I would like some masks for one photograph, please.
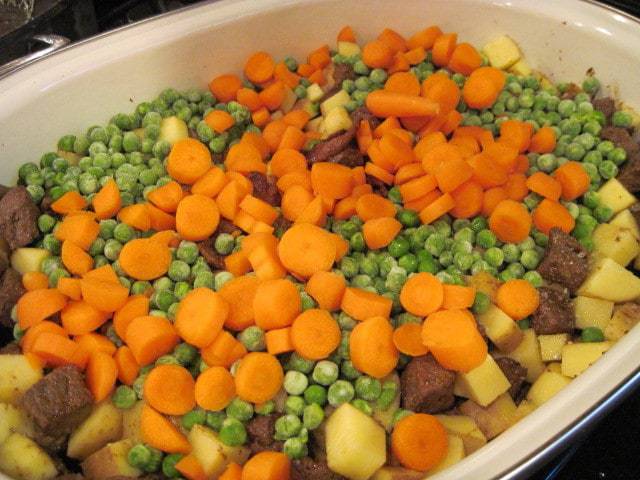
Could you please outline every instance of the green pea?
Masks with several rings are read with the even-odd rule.
[[[356,325],[358,323],[352,318],[344,312],[339,312],[337,320],[339,325],[342,331],[349,331],[353,329]]]
[[[185,455],[178,453],[173,453],[165,456],[162,463],[162,472],[166,477],[171,478],[181,478],[181,473],[174,467]]]
[[[363,234],[360,232],[355,232],[349,239],[349,244],[352,251],[365,251],[366,245]]]
[[[356,396],[364,400],[369,401],[373,401],[377,400],[382,392],[382,386],[381,382],[377,379],[367,376],[362,376],[357,378],[355,382],[355,392]]]
[[[170,290],[156,290],[151,299],[152,303],[159,309],[163,311],[167,311],[170,305],[173,304],[176,300],[174,293]]]
[[[318,384],[326,386],[330,385],[336,381],[338,377],[339,373],[339,369],[337,364],[326,360],[322,360],[317,363],[313,369],[312,378]]]
[[[125,385],[120,385],[115,391],[112,397],[112,402],[117,408],[122,409],[128,409],[132,407],[135,403],[137,399],[136,393],[132,388]]]
[[[505,260],[506,255],[504,250],[497,247],[491,247],[485,251],[484,256],[484,260],[490,265],[495,267],[499,267]]]
[[[314,369],[315,363],[311,360],[306,359],[294,352],[290,356],[285,368],[289,370],[294,370],[306,374],[310,373]]]
[[[336,407],[344,403],[348,403],[354,398],[355,394],[354,388],[352,384],[344,380],[338,380],[329,387],[327,396],[329,404]]]
[[[276,403],[271,400],[261,404],[256,404],[254,408],[255,413],[259,415],[268,415],[274,412],[275,410],[275,404]]]
[[[190,274],[190,269],[189,265],[185,262],[181,260],[174,260],[170,265],[168,271],[168,275],[170,279],[177,282],[184,281],[188,279]]]
[[[247,439],[247,433],[245,427],[242,422],[234,418],[227,418],[223,420],[219,433],[219,438],[225,445],[233,447],[243,445]]]
[[[594,216],[600,224],[609,221],[613,215],[613,210],[609,207],[604,205],[600,205],[594,209]]]
[[[198,355],[198,352],[196,348],[186,343],[181,343],[176,346],[172,354],[181,365],[186,366],[192,364],[196,359]]]
[[[403,226],[408,227],[417,227],[420,223],[420,219],[418,214],[415,210],[403,209],[398,212],[396,216],[398,220]]]
[[[306,375],[300,372],[294,370],[290,370],[285,374],[284,381],[283,385],[286,392],[291,395],[301,395],[307,389],[308,385],[308,379]]]
[[[376,277],[379,273],[379,267],[377,262],[372,258],[364,258],[360,263],[359,268],[361,273],[371,278]]]
[[[484,313],[488,310],[491,305],[491,299],[486,293],[478,291],[475,296],[474,301],[472,308],[474,313],[479,315]]]
[[[235,238],[231,235],[227,233],[221,233],[216,237],[215,241],[214,246],[217,252],[222,255],[227,255],[231,253],[235,245]],[[196,251],[197,253],[197,246]]]
[[[358,262],[354,258],[346,256],[341,259],[339,266],[339,269],[348,280],[358,274],[359,268]]]
[[[220,291],[221,288],[229,281],[235,277],[229,272],[225,271],[221,271],[221,272],[216,273],[214,279],[214,287],[215,291]]]
[[[182,425],[185,429],[190,430],[196,425],[204,425],[206,422],[207,412],[201,409],[197,408],[183,415],[181,421]]]
[[[150,449],[146,446],[140,443],[135,445],[128,451],[127,456],[127,460],[130,465],[134,467],[139,469],[144,470],[147,465],[151,460],[152,455]]]
[[[305,443],[302,439],[295,437],[286,439],[283,445],[283,453],[290,458],[294,460],[300,459],[308,455],[308,449]]]
[[[391,422],[392,425],[396,425],[399,421],[405,418],[414,414],[412,411],[403,409],[399,409],[394,412],[394,413],[392,417]]]
[[[207,426],[218,432],[222,427],[224,421],[226,417],[225,413],[221,411],[210,411],[206,413],[206,418],[205,422]]]
[[[533,270],[525,273],[522,278],[530,283],[535,287],[537,288],[543,285],[543,280],[541,276],[537,271]]]
[[[304,311],[311,309],[316,308],[316,303],[312,297],[310,295],[303,291],[304,292],[300,292],[300,296],[302,309]]]
[[[251,419],[254,413],[253,406],[252,404],[241,399],[236,397],[228,405],[225,410],[228,418],[239,420],[237,421],[245,422]]]
[[[274,438],[278,440],[285,440],[294,437],[299,434],[302,428],[302,423],[299,417],[295,415],[289,414],[285,414],[278,418],[275,423],[275,431]]]
[[[259,327],[254,325],[246,328],[238,335],[238,338],[243,345],[250,351],[262,351],[266,349],[265,336],[264,331]]]
[[[398,384],[393,381],[385,381],[382,386],[382,390],[380,395],[376,402],[377,407],[382,410],[385,410],[389,408],[396,397],[398,392]]]
[[[290,395],[285,399],[284,409],[285,413],[298,416],[302,416],[305,405],[305,402],[302,396]]]
[[[416,255],[412,254],[413,253],[409,253],[404,255],[398,259],[398,266],[403,269],[408,273],[412,273],[418,271],[419,262]]]
[[[314,430],[320,426],[324,419],[324,411],[322,407],[317,403],[311,403],[304,408],[302,418],[303,416],[303,426],[310,430]]]

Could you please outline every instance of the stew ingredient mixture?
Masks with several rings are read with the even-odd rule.
[[[640,267],[640,206],[633,195],[640,191],[640,147],[633,134],[640,118],[611,98],[599,96],[600,83],[591,71],[581,85],[554,83],[529,68],[514,41],[503,35],[480,50],[433,25],[406,38],[389,28],[362,45],[349,26],[340,30],[335,48],[323,45],[301,62],[256,51],[246,61],[242,77],[231,72],[211,79],[208,91],[166,89],[156,98],[83,133],[62,136],[56,150],[20,167],[18,186],[0,190],[0,323],[7,334],[0,356],[0,471],[20,480],[162,478],[245,480],[412,480],[442,470],[475,451],[555,395],[631,329],[640,317],[640,280],[631,270]]]

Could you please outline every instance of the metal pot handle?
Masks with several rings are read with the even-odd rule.
[[[0,67],[0,77],[3,77],[16,70],[36,60],[44,57],[60,49],[70,43],[69,39],[63,36],[52,34],[44,34],[40,35],[36,35],[32,38],[37,41],[42,42],[48,45],[47,47],[9,62],[1,66]]]

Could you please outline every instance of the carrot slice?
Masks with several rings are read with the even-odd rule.
[[[195,382],[189,371],[180,365],[175,365],[167,364],[165,365],[157,365],[150,371],[145,380],[144,385],[144,399],[149,405],[159,412],[170,415],[183,415],[191,410],[196,406],[195,393]]]
[[[143,366],[151,363],[161,356],[170,352],[179,342],[179,338],[172,324],[164,318],[152,316],[142,316],[132,320],[126,331],[125,340],[139,365]]]
[[[258,286],[253,301],[253,308],[256,325],[265,330],[277,329],[290,326],[301,311],[301,302],[299,293],[294,283],[286,279],[275,279],[263,282]]]
[[[251,352],[242,358],[238,366],[235,377],[235,383],[237,395],[244,400],[254,403],[263,403],[272,399],[278,392],[282,386],[284,375],[281,364],[275,356],[262,352]]]
[[[393,333],[393,343],[400,352],[407,355],[416,356],[426,355],[428,352],[428,348],[422,343],[421,336],[421,332],[422,328],[420,324],[414,323],[406,323],[395,329]]]
[[[176,315],[174,325],[179,335],[188,343],[201,348],[210,344],[220,332],[229,313],[230,307],[222,296],[208,288],[200,287],[189,292],[180,302]]]
[[[444,291],[443,286],[439,279],[433,275],[427,272],[422,272],[415,275],[411,276],[403,286],[400,293],[400,302],[407,311],[415,315],[422,316],[426,316],[438,310],[442,305],[444,297]]]
[[[117,378],[118,371],[116,363],[112,356],[106,353],[98,351],[91,353],[86,370],[86,377],[87,385],[93,396],[96,403],[101,401],[108,397],[115,386]]]
[[[289,459],[285,454],[278,452],[265,451],[256,454],[249,459],[245,464],[242,470],[242,475],[241,480],[290,480],[291,463]]]
[[[198,406],[207,410],[216,411],[223,410],[236,395],[234,378],[226,368],[218,366],[212,366],[200,374],[197,378],[195,385],[195,399]]]
[[[447,454],[448,444],[447,432],[438,419],[431,415],[419,413],[402,418],[395,426],[391,436],[391,448],[395,456],[405,468],[423,472],[430,470],[441,462]]]
[[[293,226],[284,233],[278,245],[278,255],[284,267],[291,272],[304,277],[309,277],[318,271],[329,271],[336,258],[336,246],[325,230],[314,225],[301,223]],[[311,251],[314,255],[308,255]]]
[[[522,241],[529,235],[532,224],[531,216],[523,204],[510,200],[502,200],[495,208],[491,214],[489,221],[490,228],[502,242],[517,243]]]
[[[350,334],[349,351],[351,360],[355,368],[362,372],[375,378],[382,378],[392,372],[397,365],[399,353],[393,342],[393,328],[388,320],[383,317],[375,316],[356,325]]]
[[[294,321],[290,333],[291,341],[297,353],[304,358],[312,360],[320,360],[326,358],[339,346],[341,338],[340,328],[338,324],[331,314],[325,310],[315,309],[309,309],[300,314]]]
[[[160,242],[142,238],[131,240],[124,245],[119,256],[119,263],[124,272],[131,277],[138,280],[152,280],[162,276],[167,272],[171,261],[171,252],[168,246]]]
[[[63,309],[67,303],[67,298],[55,289],[40,289],[29,291],[20,297],[16,305],[16,312],[20,328],[24,330],[39,323]]]
[[[230,329],[236,331],[241,331],[255,323],[253,303],[257,292],[260,281],[257,277],[245,275],[240,277],[235,278],[225,283],[218,293],[230,305],[229,313],[225,321],[225,326]]]
[[[145,404],[142,409],[140,420],[140,432],[143,441],[153,447],[165,452],[172,453],[182,453],[186,454],[191,451],[191,446],[187,439],[171,421],[156,411],[151,407]]]

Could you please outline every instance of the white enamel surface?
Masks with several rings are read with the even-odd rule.
[[[153,97],[167,86],[182,88],[205,85],[216,74],[240,70],[244,59],[252,51],[264,49],[279,57],[289,53],[302,58],[306,53],[324,43],[332,43],[340,27],[349,23],[366,40],[385,27],[391,27],[404,34],[438,23],[444,30],[459,32],[461,40],[481,44],[500,34],[509,34],[519,43],[531,65],[556,79],[581,81],[587,69],[593,67],[600,79],[630,105],[640,107],[640,92],[637,88],[640,69],[640,26],[624,16],[578,0],[404,0],[400,2],[377,0],[288,0],[230,0],[186,10],[107,35],[66,50],[0,81],[0,182],[7,183],[15,180],[17,166],[24,161],[37,161],[42,152],[53,150],[58,137],[64,134],[84,131],[90,125],[106,122],[114,113],[131,110],[136,103]],[[496,478],[513,468],[564,430],[602,400],[639,366],[640,330],[635,329],[606,354],[604,358],[573,382],[552,401],[454,467],[432,478],[440,480]]]

